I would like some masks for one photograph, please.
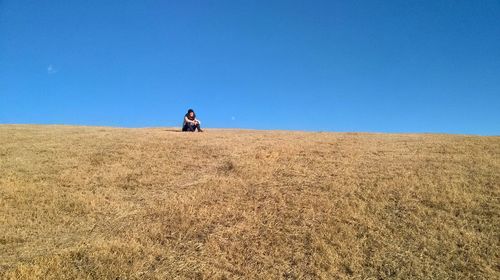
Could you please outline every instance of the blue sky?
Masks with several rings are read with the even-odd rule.
[[[52,0],[48,1],[0,0],[0,123],[72,124],[134,127],[153,126],[177,126],[188,108],[194,108],[205,127],[221,127],[325,131],[424,132],[500,135],[500,0],[463,1],[457,0],[402,1],[398,0],[334,1],[160,1]]]

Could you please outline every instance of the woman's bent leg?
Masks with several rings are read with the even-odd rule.
[[[202,131],[201,127],[199,123],[195,126],[195,128],[194,132],[197,128],[198,132],[203,132],[203,129]]]
[[[186,124],[185,126],[184,124],[183,131],[188,132],[194,132],[196,128],[196,126],[191,124]]]

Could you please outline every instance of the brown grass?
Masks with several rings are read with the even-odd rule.
[[[205,133],[178,133],[169,128],[123,129],[98,127],[1,125],[0,130],[0,278],[11,279],[350,279],[499,279],[500,272],[500,137],[490,137],[408,134],[315,133],[267,131],[209,130]]]

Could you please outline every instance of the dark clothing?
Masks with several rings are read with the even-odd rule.
[[[183,122],[183,126],[182,131],[188,131],[193,132],[197,130],[199,131],[197,132],[202,132],[202,130],[200,126],[200,122],[197,120],[196,119],[196,115],[192,109],[189,109],[187,114],[186,114]],[[191,122],[188,121],[196,121],[197,125]],[[191,112],[193,116],[190,115]]]
[[[201,124],[196,124],[196,125],[192,123],[186,122],[183,127],[182,130],[182,131],[195,132],[197,128],[200,133],[202,131],[200,125]]]

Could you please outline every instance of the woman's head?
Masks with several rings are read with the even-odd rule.
[[[196,115],[195,114],[193,109],[189,109],[187,113],[187,117],[188,116],[191,118],[195,118]]]

